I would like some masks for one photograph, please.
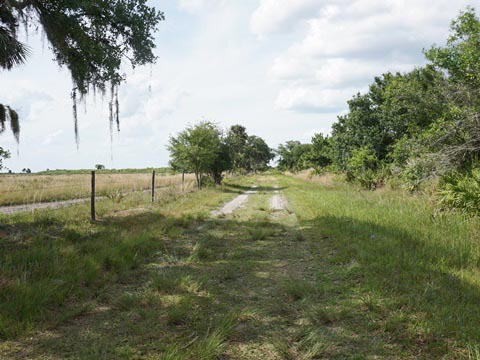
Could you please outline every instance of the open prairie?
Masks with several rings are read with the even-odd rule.
[[[0,206],[20,204],[30,204],[53,201],[86,198],[90,196],[91,186],[91,177],[90,173],[70,173],[65,174],[39,175],[32,174],[12,175],[0,175]],[[147,190],[151,189],[152,177],[152,173],[122,173],[98,172],[96,175],[96,194],[99,196],[114,196],[120,193]],[[178,187],[180,190],[181,182],[181,174],[174,175],[164,174],[157,174],[155,184],[156,188]],[[188,189],[192,189],[194,176],[187,174],[185,178]]]

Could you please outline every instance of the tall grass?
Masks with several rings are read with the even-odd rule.
[[[405,342],[414,349],[422,341],[431,342],[429,351],[437,356],[450,352],[448,344],[455,342],[464,346],[480,338],[480,314],[478,306],[480,299],[480,280],[478,267],[480,263],[480,235],[477,218],[468,218],[461,214],[437,212],[428,197],[410,195],[403,192],[384,190],[376,192],[363,191],[343,185],[325,188],[311,183],[298,184],[298,180],[290,179],[287,191],[291,207],[296,212],[301,226],[308,230],[307,236],[321,245],[326,253],[325,260],[330,264],[331,278],[342,279],[332,306],[348,308],[359,306],[368,310],[378,324],[385,323],[384,331],[390,332],[392,337]],[[358,331],[355,323],[347,325]]]
[[[90,193],[90,174],[66,174],[62,175],[4,175],[0,176],[0,205],[27,204],[32,203],[83,198],[88,197]],[[117,193],[147,190],[151,188],[151,174],[145,173],[136,173],[132,174],[118,173],[100,173],[96,174],[96,194],[99,196],[115,196]],[[181,179],[181,175],[165,175],[156,177],[156,187],[160,188],[169,187],[176,187],[180,190]],[[186,182],[187,190],[193,188],[193,183],[194,179],[193,175],[186,175]]]

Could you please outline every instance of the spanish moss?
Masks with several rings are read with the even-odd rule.
[[[119,109],[118,91],[118,86],[116,87],[115,100],[115,109],[116,119],[117,131],[120,132],[120,126]]]
[[[10,123],[11,129],[17,143],[18,144],[19,144],[20,134],[20,126],[18,113],[14,110],[9,107],[8,107]]]
[[[73,90],[72,91],[71,96],[73,103],[72,110],[73,108],[74,128],[75,140],[77,147],[78,150],[79,146],[79,139],[78,120],[78,116],[77,101],[78,103],[76,89],[75,89]]]
[[[0,133],[2,133],[4,132],[6,127],[5,128],[6,118],[6,110],[4,106],[5,105],[0,104]]]

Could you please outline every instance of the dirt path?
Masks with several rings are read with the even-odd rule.
[[[250,190],[245,193],[238,196],[229,202],[223,205],[223,207],[219,209],[212,211],[211,214],[213,216],[219,216],[231,214],[233,213],[242,207],[248,201],[249,195],[256,193],[255,189],[256,187],[257,186],[253,186]]]
[[[284,196],[280,195],[274,195],[270,200],[270,209],[274,211],[278,211],[285,210],[287,207],[288,206],[288,202]]]
[[[27,212],[40,209],[57,209],[77,204],[84,203],[91,200],[89,198],[85,198],[81,199],[78,199],[61,201],[44,203],[29,204],[23,205],[6,206],[0,207],[0,213],[7,215],[18,213]],[[103,197],[97,197],[97,201],[103,199]]]

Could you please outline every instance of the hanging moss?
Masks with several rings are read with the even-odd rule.
[[[74,122],[74,129],[75,139],[77,147],[78,150],[79,146],[79,139],[78,122],[78,118],[77,99],[77,94],[75,89],[73,90],[72,91],[71,96],[73,104],[72,107]]]
[[[7,119],[6,118],[6,110],[4,105],[0,104],[0,133],[3,133],[5,130],[5,124]]]
[[[10,122],[11,129],[17,143],[18,144],[19,143],[20,133],[20,126],[18,113],[14,110],[8,107]]]
[[[116,120],[117,130],[119,133],[120,129],[120,125],[119,110],[118,90],[118,87],[116,87],[115,102],[115,106]]]

